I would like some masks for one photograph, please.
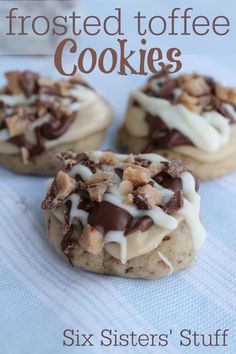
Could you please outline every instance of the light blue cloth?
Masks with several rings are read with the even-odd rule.
[[[235,210],[236,206],[236,173],[214,181],[201,184],[202,208],[202,220],[207,230],[207,239],[199,254],[198,262],[190,269],[156,281],[130,280],[91,274],[71,267],[58,257],[48,243],[45,234],[43,223],[43,214],[39,207],[44,195],[44,183],[47,178],[19,176],[0,168],[0,354],[58,354],[87,352],[92,353],[166,353],[236,353],[236,284],[235,280],[236,236]],[[157,347],[111,347],[105,348],[99,346],[99,332],[106,328],[125,333],[132,331],[139,333],[168,333],[171,328],[173,332],[168,345],[163,351]],[[110,86],[111,80],[95,74],[90,80],[98,89],[103,82],[102,91],[113,104],[117,113],[116,120],[108,133],[104,147],[115,146],[115,132],[125,109],[128,91],[144,80],[114,77],[112,93]],[[211,349],[180,347],[178,332],[184,328],[201,333],[212,333],[219,329],[229,329],[229,347]],[[63,347],[63,331],[67,328],[80,329],[81,333],[93,333],[97,336],[96,346],[87,348],[75,347]],[[193,56],[188,61],[187,69],[197,69],[212,74],[217,71],[217,75],[232,80],[230,68],[222,67],[211,58],[201,59]],[[52,72],[53,63],[39,59],[38,64],[39,71]],[[17,63],[18,67],[31,67],[31,62],[25,60]],[[3,62],[6,70],[14,66],[10,59]]]

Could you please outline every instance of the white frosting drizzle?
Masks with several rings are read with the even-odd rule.
[[[91,170],[87,167],[83,165],[74,165],[68,174],[72,177],[75,177],[76,175],[80,175],[83,180],[87,180],[88,179],[92,176],[92,174]]]
[[[181,175],[182,184],[185,198],[186,199],[192,204],[195,206],[196,210],[196,211],[199,215],[200,209],[200,197],[198,193],[196,192],[195,187],[195,180],[192,174],[191,174],[187,172],[183,172]]]
[[[122,264],[125,264],[127,261],[127,242],[126,237],[125,237],[123,232],[121,231],[108,231],[103,242],[108,243],[114,242],[119,244],[120,246],[120,259]]]
[[[146,111],[155,116],[156,115],[160,116],[161,118],[170,129],[177,129],[192,141],[194,145],[198,147],[198,148],[207,152],[214,152],[218,150],[220,146],[228,142],[230,137],[230,131],[229,120],[215,111],[202,115],[202,116],[187,109],[184,105],[180,104],[174,105],[167,100],[149,96],[139,90],[137,90],[132,92],[132,97],[139,102],[139,103]]]
[[[170,271],[169,270],[169,275],[172,274],[174,269],[173,268],[172,264],[162,253],[158,251],[158,254],[162,261],[169,267]]]
[[[205,231],[201,223],[199,218],[200,206],[200,197],[195,190],[195,181],[193,176],[189,172],[184,172],[181,176],[182,183],[184,196],[184,206],[176,213],[183,216],[189,227],[191,231],[192,236],[193,246],[196,251],[200,248],[205,239]]]
[[[227,103],[226,104],[225,102],[224,107],[231,115],[236,122],[236,111],[232,105]]]
[[[170,230],[174,230],[178,225],[178,224],[174,217],[171,216],[165,213],[160,207],[156,206],[155,206],[150,210],[138,210],[136,206],[132,205],[126,205],[122,203],[122,199],[117,198],[117,196],[109,193],[106,193],[104,199],[104,200],[109,202],[127,211],[128,212],[135,218],[143,216],[147,216],[151,217],[154,223],[159,226],[166,229]]]
[[[30,131],[31,131],[37,127],[38,127],[44,124],[45,123],[49,122],[50,118],[50,116],[51,115],[47,114],[32,122],[32,123],[27,130]],[[10,137],[10,136],[7,129],[2,129],[4,130],[0,130],[0,141],[5,141],[9,139]]]
[[[116,184],[108,189],[103,199],[129,212],[132,217],[137,218],[144,216],[150,216],[156,226],[168,231],[172,231],[177,228],[178,224],[183,220],[187,223],[190,229],[192,236],[193,247],[195,251],[198,251],[205,239],[205,231],[199,218],[200,206],[200,197],[195,189],[195,180],[191,173],[187,172],[183,172],[181,176],[184,198],[184,206],[174,215],[168,215],[160,207],[155,207],[150,210],[138,210],[136,206],[123,204],[124,199],[120,194],[118,188],[120,180],[119,176],[115,175]],[[127,247],[129,236],[125,237],[123,231],[110,231],[106,233],[104,240],[105,244],[110,243],[117,243],[120,248],[120,259],[122,264],[127,263]],[[70,220],[70,224],[77,224],[79,220],[83,225],[87,225],[89,213],[82,209],[78,209],[78,205],[80,201],[80,195],[73,193],[66,201],[71,200]],[[78,174],[83,180],[87,180],[93,174],[88,167],[81,165],[75,165],[68,174],[73,178]],[[158,155],[154,154],[144,154],[140,157],[153,162],[166,160]],[[167,201],[173,196],[173,192],[155,183],[154,186],[162,192]],[[160,258],[170,269],[171,274],[173,271],[173,267],[169,260],[160,252],[158,252]],[[53,210],[54,215],[62,222],[64,222],[64,214],[60,208]],[[98,151],[88,155],[96,163],[101,156],[102,152]],[[129,155],[117,155],[120,161],[126,161]],[[122,164],[119,162],[112,168],[113,172],[117,167],[121,168]],[[51,178],[45,186],[49,189],[53,180]],[[109,166],[103,166],[104,169]],[[111,165],[108,169],[111,170]]]
[[[88,88],[77,84],[69,91],[69,95],[78,100],[77,102],[72,102],[70,98],[66,97],[65,98],[54,95],[49,95],[43,94],[33,95],[28,98],[22,94],[12,95],[5,95],[7,94],[0,95],[0,100],[12,108],[18,105],[23,105],[27,106],[27,113],[34,113],[34,107],[29,106],[33,104],[39,99],[43,102],[48,103],[52,103],[56,100],[59,100],[63,107],[68,108],[72,112],[76,112],[91,103],[96,97],[95,92]],[[33,131],[37,127],[39,127],[50,120],[50,116],[51,115],[47,114],[42,117],[37,119],[28,127],[27,131]],[[3,129],[5,130],[0,130],[0,141],[6,141],[9,139],[9,135],[7,129]],[[13,115],[13,109],[8,109],[8,113],[11,114],[10,111]]]
[[[88,212],[84,211],[86,210],[78,209],[78,205],[80,201],[80,196],[77,194],[72,194],[67,200],[67,201],[70,200],[72,204],[71,206],[70,215],[70,225],[75,221],[77,222],[78,218],[82,223],[84,226],[87,222],[88,216]]]
[[[30,105],[34,103],[37,100],[38,96],[36,95],[32,95],[32,96],[28,98],[22,94],[11,95],[1,94],[0,97],[0,101],[4,102],[7,105],[11,107],[13,107],[17,105]]]
[[[162,208],[156,206],[149,210],[138,210],[135,205],[127,205],[123,203],[124,197],[120,195],[118,188],[120,179],[116,174],[116,184],[108,189],[104,196],[104,200],[109,202],[129,212],[132,217],[137,218],[143,216],[147,216],[151,217],[155,225],[163,229],[172,231],[177,228],[179,221],[184,219],[190,228],[192,236],[194,250],[197,251],[205,240],[205,231],[199,219],[200,203],[200,197],[195,189],[195,181],[193,176],[188,172],[183,172],[181,176],[184,198],[184,205],[181,209],[177,211],[176,215],[169,215],[164,212]],[[123,231],[109,231],[105,236],[105,243],[109,243],[114,242],[120,244],[120,259],[123,264],[127,262],[127,239],[129,236],[125,237]],[[78,208],[80,198],[77,194],[73,194],[66,200],[71,200],[72,204],[70,214],[70,223],[77,223],[78,218],[85,225],[87,222],[88,216],[87,212]],[[74,178],[76,174],[80,175],[83,180],[87,180],[93,174],[88,167],[81,165],[75,165],[68,174]],[[173,196],[173,192],[155,183],[155,187],[161,191],[166,202]],[[140,157],[153,162],[166,160],[158,155],[154,154],[144,154]],[[89,155],[91,160],[98,161],[102,153],[100,152],[96,152]],[[169,266],[171,271],[173,267],[165,257],[161,253],[160,258]],[[128,155],[117,155],[120,161],[125,161],[128,157]],[[117,166],[122,167],[122,165],[119,161],[112,169],[114,170]]]

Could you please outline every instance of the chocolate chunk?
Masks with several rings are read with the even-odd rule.
[[[175,98],[173,90],[178,87],[177,80],[173,79],[170,79],[163,83],[157,93],[157,97],[158,97],[172,101]]]
[[[204,76],[203,76],[209,87],[210,87],[212,95],[213,94],[215,94],[215,91],[216,83],[212,77]]]
[[[72,202],[73,201],[69,200],[65,202],[66,211],[65,212],[65,223],[69,225],[70,223],[70,214],[72,206]]]
[[[169,130],[165,135],[158,138],[155,145],[158,147],[165,148],[170,148],[185,145],[193,145],[193,143],[185,136],[177,130],[175,129],[171,129],[173,130]]]
[[[171,214],[177,211],[182,207],[183,207],[184,202],[183,199],[183,192],[181,191],[176,191],[173,196],[169,202],[163,207],[164,212],[168,214]]]
[[[74,113],[72,113],[68,116],[63,116],[59,121],[59,125],[57,127],[53,127],[53,124],[51,123],[46,123],[41,126],[40,131],[42,136],[48,140],[53,140],[58,138],[64,134],[67,130],[71,124],[74,120],[76,115],[75,111]]]
[[[13,137],[7,140],[10,142],[21,148],[21,147],[25,147],[28,151],[31,158],[32,157],[38,155],[45,151],[45,146],[40,134],[40,129],[36,127],[35,132],[36,142],[37,143],[33,144],[27,140],[26,139],[24,135],[24,134]]]
[[[154,75],[149,79],[145,88],[144,89],[144,93],[152,97],[157,97],[161,98],[166,99],[172,102],[175,98],[174,91],[174,89],[178,87],[178,81],[175,79],[171,79],[168,74],[166,70],[161,73],[162,74]]]
[[[110,231],[123,231],[127,229],[131,223],[132,217],[127,211],[117,206],[106,201],[102,201],[102,202],[98,204],[95,208],[93,208],[89,215],[88,220],[89,224],[97,229],[104,234]]]
[[[144,216],[139,218],[138,219],[133,226],[132,226],[125,231],[125,236],[127,236],[135,232],[139,231],[144,232],[148,230],[153,224],[153,220],[148,216]]]
[[[143,159],[139,157],[137,158],[135,158],[135,165],[140,166],[146,168],[148,168],[150,166],[151,162],[147,160]]]
[[[133,202],[137,207],[138,209],[143,210],[149,210],[154,206],[150,203],[149,199],[145,193],[140,192],[140,191],[138,188],[137,190],[133,192]]]
[[[152,141],[156,141],[160,136],[161,133],[169,131],[167,125],[163,122],[159,116],[155,116],[150,114],[146,114],[145,119],[149,126],[149,137],[150,137]]]
[[[230,123],[233,124],[235,123],[235,119],[233,115],[225,108],[224,104],[220,99],[215,96],[212,96],[212,100],[213,108],[216,110],[225,117],[229,119]],[[236,109],[235,110],[236,112]]]
[[[72,224],[69,228],[66,224],[65,229],[63,226],[62,229],[62,235],[64,230],[66,232],[61,242],[61,248],[63,252],[67,258],[70,264],[73,266],[74,255],[76,244],[77,246],[78,240],[74,237],[72,237],[72,236],[74,229],[73,225]]]
[[[38,89],[38,84],[37,80],[39,79],[39,75],[38,74],[31,71],[24,71],[20,77],[19,78],[19,82],[22,89],[26,96],[29,97],[34,93],[36,93]]]
[[[176,177],[174,178],[165,173],[161,173],[153,177],[154,181],[159,184],[163,187],[171,190],[175,192],[182,190],[182,181],[180,177]],[[195,187],[196,193],[199,189],[199,181],[197,177],[190,171],[187,171],[193,175],[195,182]]]
[[[155,180],[155,181],[163,187],[171,190],[175,192],[181,190],[182,190],[182,182],[181,178],[178,177],[174,178],[165,173],[161,173],[152,178]]]
[[[167,125],[163,122],[159,116],[154,116],[150,114],[147,114],[145,118],[145,119],[149,126],[149,136],[151,140],[151,144],[156,147],[165,148],[169,148],[182,145],[193,145],[191,141],[185,136],[182,133],[175,129],[169,129]]]
[[[96,201],[92,201],[92,200],[88,198],[84,198],[79,204],[78,208],[84,210],[88,212],[92,211],[96,206],[97,208],[98,203]]]
[[[185,170],[186,172],[186,165],[181,161],[177,160],[174,160],[170,161],[162,161],[161,163],[164,165],[163,172],[167,173],[170,176],[174,178],[179,177]]]

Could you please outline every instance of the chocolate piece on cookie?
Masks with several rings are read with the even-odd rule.
[[[64,169],[58,172],[49,187],[45,199],[42,203],[42,207],[45,211],[47,232],[50,241],[59,252],[67,258],[72,265],[94,272],[133,278],[155,279],[190,266],[196,258],[197,253],[205,238],[205,232],[199,218],[200,198],[196,191],[196,182],[194,176],[186,170],[186,166],[179,161],[169,161],[158,155],[153,154],[133,155],[118,155],[111,152],[96,152],[76,154],[70,152],[59,155],[64,162]]]
[[[194,73],[173,78],[169,74],[152,76],[142,88],[131,92],[126,118],[119,134],[119,143],[125,152],[140,153],[156,152],[171,160],[178,159],[185,161],[189,168],[201,179],[211,179],[228,173],[236,168],[236,161],[234,157],[236,150],[236,89],[224,86],[205,76]]]
[[[91,150],[97,148],[102,143],[105,132],[111,121],[111,109],[105,100],[80,78],[76,77],[69,80],[54,80],[30,71],[12,71],[5,74],[7,81],[6,86],[1,89],[0,94],[0,164],[19,173],[42,174],[40,175],[54,174],[60,166],[60,162],[56,157],[56,153],[71,150],[77,153],[84,149]]]

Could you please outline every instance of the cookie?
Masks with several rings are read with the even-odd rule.
[[[60,167],[59,161],[56,157],[57,152],[72,150],[77,152],[96,149],[102,144],[105,132],[111,121],[112,112],[109,104],[79,77],[75,77],[69,80],[56,80],[44,77],[30,71],[14,71],[6,73],[7,84],[0,92],[0,164],[16,172],[42,175],[55,174]]]
[[[141,153],[154,152],[162,155],[169,159],[180,159],[187,163],[190,169],[202,180],[211,179],[222,176],[236,169],[236,161],[234,157],[236,152],[236,89],[230,88],[217,83],[211,78],[196,74],[184,75],[174,78],[165,73],[161,75],[152,76],[148,81],[145,86],[138,90],[131,92],[127,112],[124,123],[119,133],[119,144],[124,152]]]
[[[155,279],[188,267],[192,265],[205,238],[205,231],[199,218],[200,206],[200,198],[197,192],[197,185],[195,177],[186,170],[186,166],[180,161],[170,161],[156,154],[130,155],[120,155],[109,152],[96,151],[88,153],[63,153],[59,155],[64,164],[64,168],[57,173],[53,180],[49,180],[47,194],[42,204],[46,219],[46,230],[50,241],[54,248],[74,266],[93,272],[130,278]]]

